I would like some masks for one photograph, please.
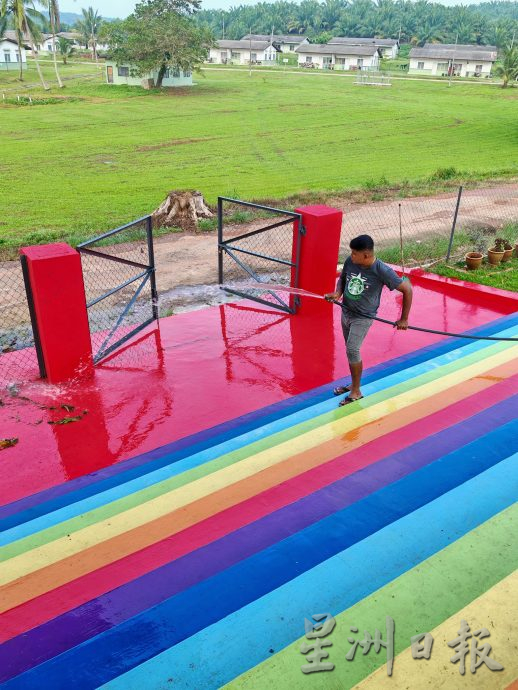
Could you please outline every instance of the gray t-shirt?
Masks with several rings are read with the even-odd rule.
[[[391,290],[397,288],[403,281],[394,270],[377,258],[369,268],[362,267],[353,263],[349,256],[345,261],[337,287],[343,289],[343,304],[346,312],[352,316],[357,312],[371,317],[375,317],[380,304],[381,293],[384,285]]]

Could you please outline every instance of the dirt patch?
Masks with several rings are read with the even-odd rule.
[[[158,144],[152,145],[140,146],[135,149],[140,152],[157,150],[172,147],[210,141],[218,139],[220,137],[205,137],[203,138],[199,138],[177,139],[172,140]]]

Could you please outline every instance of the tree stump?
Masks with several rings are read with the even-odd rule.
[[[202,193],[194,190],[173,190],[168,193],[166,198],[162,204],[152,214],[153,222],[155,227],[175,227],[180,228],[186,231],[196,231],[198,228],[198,220],[204,218],[212,218],[213,214],[205,203]]]

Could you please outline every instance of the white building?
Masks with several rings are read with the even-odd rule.
[[[309,43],[308,39],[302,35],[293,35],[289,34],[285,35],[274,34],[268,35],[249,34],[243,36],[242,40],[263,41],[271,42],[274,46],[278,48],[280,52],[285,53],[294,52],[298,46],[305,43]]]
[[[409,74],[424,74],[436,76],[489,77],[494,63],[497,58],[497,46],[460,45],[448,44],[435,44],[427,43],[421,48],[414,48],[410,51]]]
[[[322,69],[343,70],[357,70],[368,69],[375,70],[379,68],[380,52],[378,48],[373,45],[363,46],[354,46],[338,44],[307,44],[295,49],[299,56],[298,63],[300,67],[313,67]]]
[[[334,37],[327,43],[331,45],[368,46],[372,45],[379,49],[382,57],[390,59],[394,59],[397,57],[399,49],[399,42],[395,39],[369,38],[347,37]]]
[[[210,49],[208,58],[208,62],[219,64],[254,64],[272,65],[276,64],[276,57],[279,50],[270,41],[238,40],[223,40],[216,41],[216,47]]]
[[[26,46],[22,46],[20,51],[16,40],[4,37],[0,39],[0,71],[19,70],[21,61],[22,69],[26,69],[27,65],[26,50]]]
[[[154,88],[158,74],[158,70],[154,70],[142,77],[138,76],[132,76],[132,66],[128,64],[122,65],[118,65],[113,61],[106,61],[105,65],[106,83],[111,84],[119,85],[123,84],[137,86],[141,86],[144,88]],[[166,70],[162,83],[162,87],[174,87],[193,86],[192,71],[185,71],[171,68]]]

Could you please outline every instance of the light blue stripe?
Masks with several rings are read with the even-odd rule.
[[[297,412],[222,443],[194,454],[130,481],[52,512],[16,526],[0,534],[0,547],[6,545],[112,502],[213,460],[225,454],[250,446],[250,455],[254,452],[252,444],[311,419],[316,420],[321,416],[335,410],[337,403],[334,397],[330,399]],[[490,341],[474,341],[465,346],[368,384],[364,388],[364,393],[370,395],[388,389],[410,379],[459,360],[477,351],[483,351],[496,345]],[[511,337],[518,332],[518,328],[514,326],[497,333],[501,337]]]
[[[101,687],[113,690],[136,690],[168,687],[167,679],[173,677],[175,689],[200,688],[207,690],[219,688],[271,656],[270,648],[278,652],[304,635],[304,619],[318,612],[330,612],[336,616],[364,598],[514,503],[518,489],[518,452],[465,483],[282,586]]]

